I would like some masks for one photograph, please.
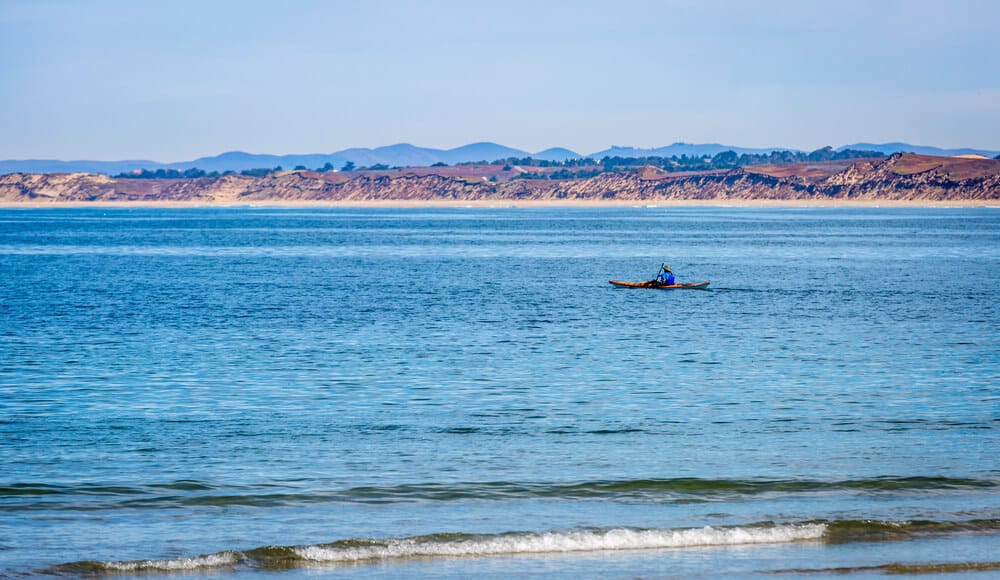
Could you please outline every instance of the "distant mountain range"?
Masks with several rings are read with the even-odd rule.
[[[921,146],[898,142],[892,143],[876,144],[870,143],[857,143],[841,147],[836,150],[839,151],[846,149],[878,151],[888,155],[899,152],[907,152],[925,155],[944,156],[969,155],[983,155],[991,158],[1000,155],[1000,151],[994,151],[968,148],[946,149],[930,146]]]
[[[686,155],[690,157],[703,156],[713,156],[718,153],[732,150],[738,154],[767,154],[773,151],[799,151],[795,149],[777,147],[771,148],[749,148],[717,144],[691,144],[679,142],[667,146],[657,148],[643,149],[631,147],[613,146],[605,150],[588,155],[588,157],[599,159],[607,156],[616,157],[666,157]]]
[[[774,151],[786,150],[797,151],[789,148],[749,148],[719,144],[691,144],[680,142],[658,148],[645,149],[617,146],[583,156],[566,148],[552,148],[533,153],[488,142],[480,142],[446,150],[420,147],[405,143],[375,148],[352,148],[328,154],[282,155],[254,154],[235,151],[188,161],[165,163],[147,160],[102,161],[20,160],[0,160],[0,174],[19,173],[72,173],[76,172],[99,173],[113,175],[140,169],[174,169],[181,170],[196,168],[208,171],[241,171],[247,169],[281,167],[288,170],[300,166],[312,169],[323,167],[327,163],[338,169],[350,161],[360,168],[380,164],[392,167],[429,166],[438,163],[452,164],[468,162],[490,161],[512,157],[557,161],[585,157],[600,159],[606,156],[633,157],[657,156],[665,157],[686,155],[690,157],[711,155],[730,150],[740,154],[747,153],[764,154]],[[928,155],[949,156],[967,154],[979,154],[991,157],[997,156],[1000,152],[976,149],[946,149],[902,143],[856,143],[836,149],[872,150],[887,154],[898,152],[910,152]]]

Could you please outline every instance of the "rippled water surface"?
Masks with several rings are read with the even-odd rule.
[[[890,562],[991,566],[1000,548],[1000,211],[993,209],[828,209],[668,208],[564,209],[244,209],[0,209],[0,573],[69,574],[195,571],[206,575],[510,576],[579,577],[854,569],[857,574],[881,574]],[[607,280],[648,280],[666,260],[682,282],[711,281],[710,290],[616,290]]]

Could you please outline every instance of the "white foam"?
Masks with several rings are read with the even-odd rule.
[[[222,552],[194,557],[160,560],[142,560],[118,562],[107,562],[102,565],[106,570],[125,571],[179,571],[221,567],[235,565],[240,559],[236,552]]]
[[[676,548],[785,543],[821,539],[826,529],[824,524],[801,524],[760,527],[748,527],[641,530],[625,529],[497,535],[458,540],[410,539],[389,540],[369,546],[342,547],[330,546],[311,546],[294,548],[295,554],[306,560],[329,563],[436,556],[470,557],[521,554]]]

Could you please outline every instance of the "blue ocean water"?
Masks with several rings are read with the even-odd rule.
[[[180,573],[210,576],[623,577],[658,575],[737,575],[780,570],[820,576],[838,568],[879,575],[887,564],[993,566],[1000,556],[1000,211],[988,208],[713,208],[281,209],[0,209],[0,576]],[[708,290],[615,289],[606,281],[651,279],[666,260],[682,282],[712,281]]]

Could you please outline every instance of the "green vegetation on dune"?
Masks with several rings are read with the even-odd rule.
[[[885,154],[875,151],[846,149],[838,152],[828,146],[809,153],[788,151],[774,151],[766,154],[738,153],[730,150],[718,153],[713,156],[689,156],[685,155],[666,157],[605,157],[599,160],[588,158],[573,159],[557,162],[527,158],[509,158],[493,162],[522,167],[535,167],[542,168],[559,167],[564,169],[556,172],[526,172],[514,177],[522,179],[560,179],[590,177],[599,173],[645,166],[656,167],[668,172],[679,172],[733,169],[744,166],[834,161],[867,158],[884,158]],[[570,168],[587,168],[589,171],[574,171]]]
[[[606,156],[600,159],[586,158],[572,158],[561,161],[511,157],[496,160],[462,163],[457,165],[488,165],[503,166],[504,172],[511,172],[516,166],[517,172],[512,179],[545,179],[550,180],[585,179],[606,172],[628,170],[640,167],[651,166],[670,172],[681,172],[715,170],[726,170],[744,166],[833,161],[866,158],[881,158],[886,156],[878,151],[856,150],[850,149],[839,151],[826,147],[809,153],[788,151],[774,151],[766,154],[738,153],[730,150],[718,153],[713,156],[707,156],[632,157]],[[140,170],[120,173],[113,177],[125,179],[192,179],[233,174],[237,172],[228,171],[221,173],[217,171],[207,172],[197,167],[183,170],[173,169]],[[381,171],[400,168],[381,163],[359,168],[352,162],[348,161],[341,167],[341,171],[370,170]],[[245,169],[238,173],[245,176],[262,177],[283,169],[279,166],[272,169],[264,168]],[[330,162],[314,170],[323,173],[333,171],[334,167]],[[431,166],[437,168],[449,166],[441,161]],[[297,165],[294,170],[308,170],[305,166]],[[535,172],[525,168],[536,168]]]

